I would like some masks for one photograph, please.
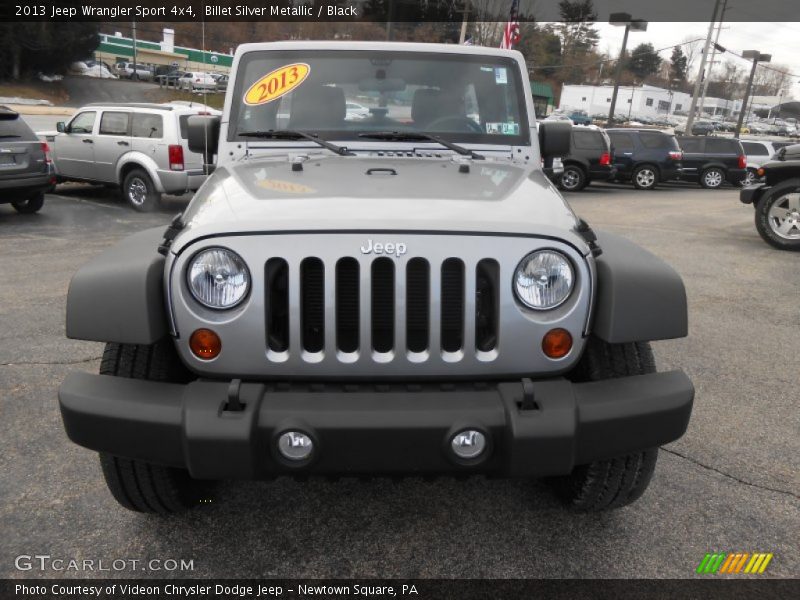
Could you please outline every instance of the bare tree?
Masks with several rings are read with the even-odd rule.
[[[697,38],[697,36],[692,35],[683,38],[681,46],[686,59],[686,72],[689,79],[693,79],[693,75],[692,72],[696,62],[702,54],[703,44],[703,40]]]
[[[760,65],[756,72],[754,79],[754,93],[757,95],[776,96],[788,92],[792,84],[792,79],[788,69],[785,65],[773,64],[767,65]]]

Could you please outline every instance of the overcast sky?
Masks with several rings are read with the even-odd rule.
[[[800,100],[800,22],[756,23],[730,22],[724,23],[719,41],[720,45],[739,53],[745,50],[758,50],[763,53],[772,54],[772,62],[789,67],[791,72],[795,75],[791,91],[795,99]],[[705,39],[708,31],[708,23],[691,22],[687,23],[674,23],[658,22],[649,24],[647,32],[631,32],[627,47],[631,49],[640,43],[650,42],[657,49],[673,45],[682,41],[688,36]],[[599,50],[610,51],[612,56],[618,56],[623,36],[623,28],[603,23],[596,26],[601,36]],[[671,53],[671,48],[659,54],[663,59],[668,60]],[[742,60],[727,53],[722,60],[733,59],[745,64]],[[695,63],[692,76],[696,76],[699,66],[699,58]]]

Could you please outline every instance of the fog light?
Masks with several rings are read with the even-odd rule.
[[[545,335],[542,341],[542,348],[545,355],[552,359],[559,359],[565,357],[570,351],[572,347],[572,335],[565,329],[558,328],[550,331]]]
[[[472,459],[477,457],[482,454],[486,446],[486,438],[484,434],[476,430],[466,430],[456,434],[451,441],[451,447],[456,456],[463,459]]]
[[[221,351],[221,341],[218,335],[210,329],[198,329],[192,333],[189,342],[190,348],[197,358],[204,360],[211,360],[217,357]]]
[[[286,458],[295,461],[305,460],[312,454],[314,445],[312,439],[307,435],[298,431],[288,431],[280,436],[278,443],[278,448],[281,454]]]

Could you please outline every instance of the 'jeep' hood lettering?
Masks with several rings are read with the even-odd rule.
[[[219,168],[198,193],[185,212],[186,226],[173,247],[180,247],[195,237],[231,232],[332,231],[409,231],[526,234],[565,239],[583,249],[584,241],[572,232],[577,223],[574,214],[542,172],[529,166],[506,162],[474,161],[468,173],[459,172],[459,163],[443,158],[391,158],[318,156],[305,161],[301,171],[293,171],[286,157],[259,159]],[[400,238],[365,236],[364,246],[369,252],[397,255]],[[368,169],[391,168],[397,173],[391,177],[368,175]]]

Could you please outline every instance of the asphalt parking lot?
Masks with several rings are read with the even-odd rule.
[[[188,199],[169,199],[162,212],[141,215],[127,209],[108,189],[61,185],[38,215],[22,216],[0,204],[0,531],[0,577],[90,576],[94,573],[15,570],[14,557],[23,554],[45,554],[64,559],[193,559],[193,572],[97,572],[96,576],[305,577],[690,577],[707,551],[773,552],[767,576],[800,577],[797,540],[800,535],[800,447],[798,302],[800,287],[797,254],[775,251],[755,233],[751,208],[740,204],[735,188],[709,191],[690,185],[669,185],[647,193],[624,186],[594,186],[569,198],[576,212],[596,227],[625,235],[671,263],[685,279],[690,305],[690,337],[653,345],[660,370],[683,368],[694,381],[698,395],[688,432],[681,440],[662,449],[654,479],[646,495],[631,507],[598,516],[566,513],[540,482],[485,480],[371,480],[242,482],[221,487],[214,501],[176,519],[140,515],[122,510],[106,491],[95,454],[69,443],[62,429],[55,390],[69,370],[97,371],[103,346],[64,338],[65,295],[70,277],[80,265],[128,233],[167,223]]]

